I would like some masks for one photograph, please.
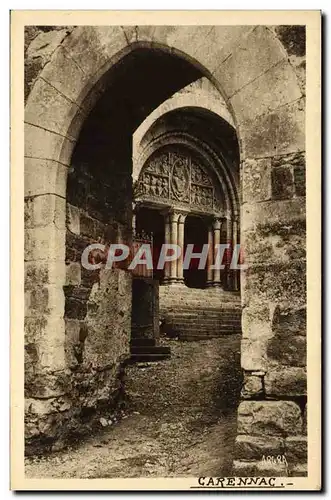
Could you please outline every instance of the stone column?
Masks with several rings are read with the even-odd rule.
[[[229,249],[226,250],[227,259],[226,260],[226,267],[224,271],[225,275],[225,280],[226,286],[228,290],[232,290],[233,288],[233,272],[230,268],[231,259],[232,255],[233,243],[233,222],[232,217],[229,213],[226,218],[226,243],[229,244]]]
[[[178,244],[181,249],[181,254],[178,259],[177,262],[177,282],[180,283],[184,283],[183,266],[184,241],[184,227],[186,216],[186,214],[180,214],[178,220],[177,245]]]
[[[208,226],[208,249],[207,270],[207,287],[209,287],[213,285],[213,270],[211,266],[214,262],[214,251],[213,230],[213,226],[211,222],[210,222]]]
[[[135,207],[133,207],[132,216],[132,233],[133,237],[135,236],[136,232],[136,214]]]
[[[239,216],[235,215],[233,221],[232,234],[233,232],[232,243],[232,247],[235,248],[238,243],[238,217]],[[239,276],[240,270],[233,270],[232,273],[232,288],[235,292],[239,290]]]
[[[170,215],[170,230],[171,234],[170,241],[172,245],[177,245],[178,243],[178,223],[180,214],[173,212]],[[177,260],[172,260],[170,263],[170,283],[176,283],[177,281]]]
[[[213,224],[213,228],[214,250],[214,261],[215,261],[217,253],[217,247],[220,243],[221,219],[215,219]],[[215,287],[221,287],[221,270],[219,269],[214,269],[213,272],[213,281],[212,285]]]
[[[164,243],[166,244],[170,244],[171,242],[171,229],[170,216],[169,212],[164,214],[165,222],[165,239]],[[169,284],[170,280],[170,262],[165,262],[164,269],[164,282],[165,284]]]

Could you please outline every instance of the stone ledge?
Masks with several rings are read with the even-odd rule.
[[[242,435],[238,435],[236,439],[235,446],[235,457],[241,460],[254,460],[261,461],[263,456],[272,455],[280,455],[284,454],[284,439],[278,437],[266,436],[268,437],[258,436]]]
[[[290,436],[286,438],[285,442],[286,456],[289,464],[293,463],[294,464],[298,462],[301,463],[307,463],[307,437],[303,436]]]
[[[298,405],[291,401],[265,401],[244,401],[240,403],[238,410],[238,434],[242,434],[260,436],[276,436],[301,435],[302,431],[302,422],[301,411]]]

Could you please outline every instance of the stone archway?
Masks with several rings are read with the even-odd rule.
[[[31,86],[25,109],[25,180],[27,217],[26,234],[26,276],[27,292],[31,299],[26,314],[28,350],[37,371],[30,375],[40,379],[44,397],[57,397],[63,394],[63,384],[59,386],[58,374],[65,375],[64,330],[65,237],[66,229],[65,213],[66,179],[71,163],[71,156],[83,124],[98,99],[109,85],[108,70],[130,53],[141,48],[169,53],[181,59],[197,71],[211,79],[222,94],[233,115],[239,137],[241,154],[242,210],[241,238],[249,268],[243,280],[243,325],[242,366],[245,371],[244,395],[252,400],[241,404],[239,411],[238,458],[247,459],[244,443],[258,435],[266,421],[277,427],[281,435],[280,447],[292,446],[291,435],[302,436],[302,413],[305,402],[305,360],[301,347],[296,356],[276,350],[275,339],[288,345],[287,331],[295,332],[292,342],[302,345],[302,320],[305,303],[305,256],[302,234],[304,227],[304,167],[304,96],[293,44],[287,45],[283,27],[273,29],[261,26],[123,27],[82,27],[74,28],[60,43]],[[241,475],[258,467],[255,457],[248,463],[237,462],[236,467]],[[280,244],[287,257],[285,261],[277,253]],[[300,252],[293,253],[293,243],[299,240]],[[284,236],[284,227],[290,223],[291,231]],[[248,422],[247,416],[254,414],[254,425]],[[38,398],[37,390],[30,397]],[[276,401],[267,401],[272,396]]]

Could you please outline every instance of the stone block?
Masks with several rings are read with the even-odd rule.
[[[256,262],[261,263],[268,262],[273,259],[274,261],[275,253],[275,246],[280,238],[272,235],[266,236],[260,236],[256,230],[247,232],[243,231],[242,237],[241,244],[244,249],[245,255],[245,262],[248,266],[252,262]]]
[[[272,262],[269,264],[265,263],[258,265],[252,263],[246,271],[245,296],[246,304],[251,300],[260,298],[260,300],[274,302],[272,303],[287,302],[298,308],[304,306],[306,299],[306,263],[303,259],[302,261],[284,262]]]
[[[51,372],[43,371],[37,371],[29,384],[25,384],[25,390],[27,398],[38,399],[46,399],[53,398],[69,393],[71,389],[70,380],[69,374],[63,371],[61,371],[55,374]]]
[[[249,305],[245,305],[242,310],[241,322],[243,337],[251,340],[255,339],[259,340],[263,338],[271,338],[272,336],[270,317],[270,307],[268,302],[258,302],[251,300]]]
[[[62,54],[59,54],[55,65],[52,69],[52,74],[47,76],[48,80],[61,88],[64,94],[71,98],[80,105],[88,112],[94,106],[95,100],[90,94],[90,103],[82,101],[87,97],[89,92],[104,74],[107,79],[107,70],[123,55],[122,51],[128,45],[124,31],[120,26],[79,26],[74,29],[64,42],[65,52],[71,60],[68,70],[62,59]],[[74,64],[80,72],[79,74],[73,67]],[[76,77],[72,82],[68,81],[73,78],[74,74]],[[104,82],[99,82],[99,88],[102,84]],[[93,97],[97,98],[99,93]],[[89,77],[93,74],[93,78]]]
[[[38,421],[37,419],[33,419],[33,421],[26,419],[24,425],[24,435],[26,440],[28,440],[33,438],[39,435]]]
[[[52,285],[59,285],[61,288],[65,282],[65,265],[64,261],[49,260],[47,261],[38,261],[26,262],[24,263],[25,273],[25,290],[32,290],[36,288],[45,284]]]
[[[283,462],[279,463],[275,463],[266,461],[261,461],[257,463],[256,474],[260,476],[269,477],[287,477],[288,475],[288,469],[287,465]]]
[[[267,456],[268,455],[272,456],[284,454],[284,439],[279,437],[267,436],[268,437],[262,436],[238,435],[236,439],[235,446],[235,455],[236,459],[245,460],[254,460],[261,461],[263,456]]]
[[[285,441],[285,451],[287,460],[289,464],[294,465],[298,463],[307,463],[307,437],[301,436],[288,436]]]
[[[63,315],[63,305],[59,310],[48,316],[45,328],[42,332],[42,337],[38,343],[39,363],[41,368],[48,371],[59,371],[65,369],[65,354],[64,350],[65,332],[63,316],[58,317],[56,313]]]
[[[160,27],[156,27],[152,37],[156,42],[165,38],[167,45],[172,46],[177,50],[183,51],[198,61],[211,73],[219,73],[221,64],[233,50],[238,40],[248,32],[252,30],[252,26],[211,26],[195,26],[193,31],[192,26]]]
[[[307,404],[306,404],[304,409],[303,418],[303,432],[306,433],[307,433]]]
[[[64,165],[55,161],[39,159],[40,158],[25,158],[24,163],[24,192],[25,196],[32,196],[50,193],[66,198],[66,187],[68,168]]]
[[[64,296],[62,288],[56,285],[47,285],[35,284],[35,287],[30,289],[30,310],[36,313],[45,315],[46,318],[48,314],[52,314],[62,309],[64,305]],[[27,310],[27,315],[29,312]]]
[[[259,375],[254,375],[249,373],[245,373],[242,391],[242,397],[245,399],[255,399],[261,397],[263,394],[263,376]],[[263,373],[265,372],[260,372]]]
[[[50,194],[45,194],[43,195],[39,195],[32,198],[27,198],[25,201],[25,228],[32,228],[43,227],[55,224],[57,229],[65,229],[65,199],[56,195]]]
[[[302,421],[300,408],[296,403],[289,401],[245,401],[239,404],[238,413],[238,434],[245,434],[259,436],[279,436],[296,435],[302,433]]]
[[[293,336],[287,332],[281,335],[276,335],[268,342],[267,353],[268,358],[279,363],[280,364],[295,367],[306,367],[306,338],[301,336]]]
[[[75,367],[78,363],[77,356],[77,349],[79,349],[80,343],[80,331],[82,322],[76,319],[71,319],[65,318],[65,355],[67,366],[71,368]]]
[[[78,343],[80,340],[80,335],[81,321],[80,321],[76,319],[70,319],[66,318],[65,321],[65,331],[66,339],[72,343]]]
[[[284,165],[273,169],[271,174],[272,182],[272,198],[276,200],[291,199],[294,193],[294,187],[293,174],[292,167]]]
[[[28,228],[25,231],[25,261],[46,261],[50,260],[59,261],[64,260],[65,256],[65,229],[59,229],[53,224],[46,227]]]
[[[290,220],[286,222],[272,222],[263,224],[259,224],[252,230],[242,230],[241,244],[245,251],[245,263],[249,265],[251,263],[266,263],[273,261],[288,263],[293,259],[306,259],[306,225],[304,220]]]
[[[260,339],[256,338],[252,339],[247,338],[243,338],[241,344],[241,365],[243,369],[249,371],[266,370],[268,365],[267,352],[267,339],[264,338]]]
[[[49,291],[47,286],[42,287],[38,285],[36,288],[30,291],[30,300],[29,309],[26,310],[27,315],[37,309],[40,313],[46,314],[48,312],[49,300]]]
[[[264,26],[257,26],[245,36],[241,38],[240,42],[236,46],[229,57],[224,60],[214,75],[219,78],[222,83],[223,89],[228,97],[232,96],[250,82],[256,79],[272,67],[285,58],[284,53],[271,32]],[[263,47],[263,52],[260,48]]]
[[[40,57],[43,61],[43,65],[50,60],[51,56],[56,49],[62,42],[68,33],[69,30],[65,29],[59,29],[61,30],[40,31],[37,36],[35,36],[27,48],[26,54],[27,58],[35,59]]]
[[[33,92],[32,92],[25,108],[25,120],[26,122],[63,135],[68,136],[69,127],[76,114],[79,110],[78,106],[66,99],[58,90],[42,79],[38,78],[35,83]]]
[[[72,262],[66,266],[66,285],[80,286],[81,282],[81,267],[80,263],[76,262]]]
[[[65,303],[65,317],[67,318],[80,319],[80,320],[85,318],[87,310],[87,306],[86,302],[72,297],[67,297]]]
[[[81,262],[81,256],[86,247],[91,243],[91,239],[66,231],[66,245],[65,249],[66,255],[66,262],[75,261]]]
[[[67,229],[71,232],[77,235],[80,235],[80,210],[79,208],[68,203],[66,204],[67,214]]]
[[[80,231],[83,236],[86,236],[90,238],[94,238],[96,233],[95,228],[95,223],[94,219],[83,213],[81,213],[80,216]]]
[[[297,335],[306,336],[306,330],[307,326],[306,317],[306,306],[297,309],[292,307],[283,307],[277,306],[274,311],[272,322],[272,330],[275,335],[285,335],[292,336]]]
[[[301,167],[305,167],[305,152],[303,151],[297,151],[299,152],[286,153],[288,154],[274,155],[271,159],[271,164],[272,168],[275,168],[283,166]]]
[[[257,464],[257,462],[250,462],[246,461],[234,460],[233,465],[233,475],[237,477],[252,477],[256,476]]]
[[[305,100],[303,98],[274,110],[259,117],[244,125],[246,126],[242,128],[242,147],[244,157],[259,158],[298,152],[305,150]]]
[[[298,196],[306,196],[306,173],[305,166],[296,166],[293,173],[294,175],[295,195]]]
[[[274,224],[289,224],[293,221],[305,221],[305,215],[306,209],[305,202],[300,198],[295,198],[291,200],[261,202],[256,204],[252,203],[245,203],[242,207],[242,218],[241,223],[245,230],[246,231],[252,230],[255,231],[257,226],[266,226]]]
[[[303,464],[295,464],[295,465],[291,467],[290,465],[289,469],[289,477],[307,477],[308,475],[308,471],[307,464],[305,463]]]
[[[25,123],[24,138],[25,152],[25,156],[28,157],[41,160],[55,161],[63,164],[69,166],[72,153],[76,142],[63,136],[27,123]]]
[[[79,106],[78,99],[84,84],[88,79],[88,75],[86,75],[80,67],[62,46],[59,46],[54,52],[52,59],[52,64],[45,66],[42,73],[42,77],[66,97],[67,99],[68,106],[72,107],[72,102]]]
[[[302,367],[277,366],[273,368],[269,368],[264,378],[266,395],[271,396],[299,396],[306,395],[307,391],[307,378],[306,369]]]
[[[39,399],[27,398],[25,401],[25,412],[28,413],[34,414],[38,416],[42,416],[47,415],[54,412],[55,411],[54,404],[55,398],[43,399]]]
[[[240,89],[230,100],[236,114],[237,123],[241,124],[276,109],[281,106],[299,99],[302,95],[297,80],[296,74],[286,58],[265,72],[252,82]],[[272,89],[272,92],[266,92],[266,89]]]
[[[254,203],[271,199],[271,159],[262,159],[258,160],[252,159],[248,159],[243,162],[242,183],[243,202]]]

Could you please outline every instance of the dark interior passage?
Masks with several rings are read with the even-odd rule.
[[[184,229],[184,245],[185,251],[188,244],[193,244],[193,253],[201,252],[203,248],[203,245],[208,243],[208,230],[205,221],[200,217],[190,215],[186,217]],[[199,269],[199,258],[191,258],[189,269],[184,270],[184,281],[186,285],[191,288],[205,288],[207,281],[207,272],[206,268],[202,269]]]

